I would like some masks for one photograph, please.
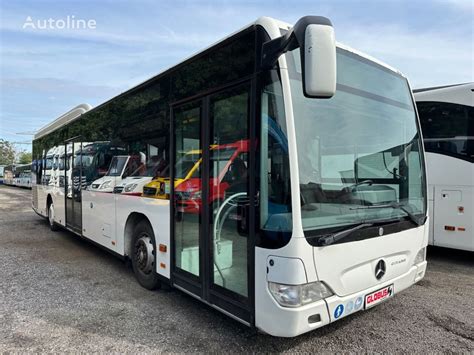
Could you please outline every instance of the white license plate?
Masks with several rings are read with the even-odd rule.
[[[383,288],[366,295],[365,298],[365,304],[364,308],[366,309],[376,305],[385,300],[393,296],[394,293],[393,288],[393,284]]]

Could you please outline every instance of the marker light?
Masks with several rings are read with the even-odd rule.
[[[426,258],[426,247],[420,249],[416,256],[414,260],[414,265],[422,263]]]
[[[269,289],[272,295],[279,304],[284,307],[297,307],[321,300],[334,294],[323,282],[317,282],[300,285],[288,285],[269,282]]]

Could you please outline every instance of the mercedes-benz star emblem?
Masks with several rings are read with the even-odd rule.
[[[376,264],[375,271],[375,276],[377,280],[379,280],[385,275],[386,269],[386,265],[384,261],[382,260],[381,260]]]

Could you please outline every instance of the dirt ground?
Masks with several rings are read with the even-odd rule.
[[[277,338],[255,333],[246,327],[177,290],[147,291],[138,285],[130,268],[121,260],[66,231],[51,232],[45,220],[36,215],[30,207],[31,190],[0,186],[0,352],[63,352],[67,351],[82,352],[340,352],[474,352],[474,254],[444,249],[428,249],[428,269],[424,280],[388,301],[366,312],[360,312],[318,330],[291,339]]]

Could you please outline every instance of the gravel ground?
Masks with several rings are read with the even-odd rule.
[[[474,352],[474,254],[440,249],[430,249],[428,254],[429,266],[424,280],[389,301],[366,312],[360,312],[323,328],[292,339],[276,338],[254,333],[246,327],[176,290],[146,291],[135,282],[131,269],[122,261],[66,231],[50,232],[46,222],[30,209],[30,191],[0,185],[0,352],[12,351],[57,352],[72,351],[93,352],[307,352]]]

